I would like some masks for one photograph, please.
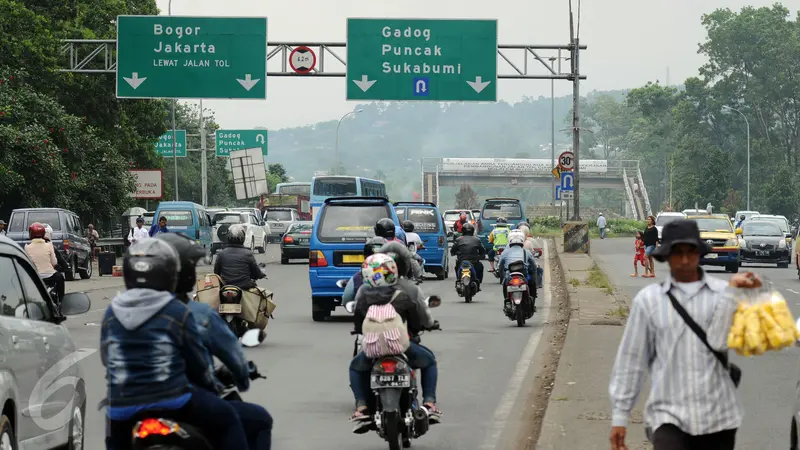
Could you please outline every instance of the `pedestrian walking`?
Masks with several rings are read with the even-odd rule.
[[[648,263],[647,258],[645,254],[645,247],[643,239],[643,235],[641,231],[636,231],[636,237],[634,247],[635,252],[634,257],[633,264],[634,268],[634,272],[630,277],[638,277],[638,264],[641,263],[645,270],[645,274],[647,273]]]
[[[647,226],[643,233],[643,240],[645,247],[645,253],[647,257],[648,263],[645,269],[645,273],[642,277],[649,278],[655,278],[654,267],[654,259],[652,255],[656,248],[658,243],[658,231],[655,225],[656,218],[652,215],[647,217]]]
[[[666,225],[663,230],[663,244],[652,253],[659,262],[668,261],[670,274],[663,283],[649,285],[640,291],[634,299],[612,371],[609,389],[612,407],[611,450],[628,450],[625,441],[628,421],[643,384],[646,372],[650,374],[650,390],[644,412],[644,419],[648,437],[656,450],[734,450],[737,429],[742,425],[743,412],[736,391],[741,374],[738,368],[728,362],[727,338],[736,308],[731,288],[754,288],[762,286],[760,278],[755,273],[738,273],[729,282],[709,276],[699,265],[701,257],[712,249],[701,239],[696,221],[678,220]]]
[[[605,232],[607,223],[605,218],[602,212],[600,212],[596,223],[598,228],[599,228],[600,234],[600,238],[603,239],[605,238]]]

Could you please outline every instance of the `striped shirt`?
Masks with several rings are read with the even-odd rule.
[[[612,426],[625,427],[639,395],[646,371],[651,375],[650,393],[645,406],[644,418],[646,426],[655,431],[663,424],[672,424],[690,435],[703,435],[740,427],[743,419],[743,411],[729,373],[686,324],[674,308],[666,294],[670,289],[677,300],[706,333],[710,346],[721,351],[727,351],[727,337],[736,307],[731,290],[727,288],[727,282],[707,275],[703,272],[702,279],[692,290],[691,283],[677,283],[671,277],[662,284],[653,284],[641,290],[634,299],[612,371],[609,390],[612,406]]]

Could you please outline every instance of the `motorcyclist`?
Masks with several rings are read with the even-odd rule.
[[[52,243],[45,240],[46,233],[46,229],[44,225],[38,222],[34,222],[29,227],[29,237],[32,241],[25,245],[24,249],[34,264],[38,274],[47,286],[55,288],[58,303],[59,305],[65,294],[65,276],[56,269],[59,264],[56,254],[57,253]]]
[[[346,304],[352,301],[354,301],[356,293],[363,283],[361,276],[361,271],[359,270],[350,278],[344,290],[342,297],[342,305]],[[387,243],[387,239],[377,236],[367,240],[363,249],[363,255],[365,260],[385,244]]]
[[[64,272],[70,268],[70,264],[59,250],[54,247],[57,263],[56,270],[60,272]],[[52,240],[52,236],[53,228],[48,224],[44,224],[45,228],[45,233],[44,240],[50,244]]]
[[[177,285],[180,268],[179,256],[173,247],[160,239],[149,239],[130,246],[123,260],[123,275],[127,291],[115,295],[105,313],[100,339],[101,360],[106,369],[108,388],[107,398],[108,434],[106,442],[108,449],[131,449],[131,430],[141,413],[149,410],[170,411],[170,418],[192,424],[203,430],[216,449],[248,448],[242,423],[232,405],[216,395],[217,387],[210,355],[203,345],[197,322],[189,307],[178,300],[173,293]]]
[[[507,283],[511,277],[508,268],[511,263],[518,261],[523,261],[525,265],[526,275],[527,280],[531,297],[536,298],[536,290],[535,283],[537,271],[537,267],[535,259],[532,253],[524,249],[525,238],[523,233],[517,230],[515,230],[509,233],[508,243],[508,247],[502,254],[498,263],[503,287],[503,292],[504,298],[507,298]]]
[[[740,214],[739,220],[735,225],[735,229],[741,228],[743,222],[745,221],[746,217],[743,213],[741,216]]]
[[[174,292],[179,300],[187,305],[193,314],[204,345],[210,354],[218,359],[231,373],[240,393],[248,390],[250,382],[250,367],[237,338],[229,328],[227,324],[208,304],[196,301],[191,301],[190,294],[194,289],[196,280],[196,265],[205,255],[205,251],[190,238],[180,233],[159,233],[156,238],[167,242],[177,251],[180,261],[180,270],[176,287]],[[273,420],[265,408],[257,404],[237,401],[231,401],[244,427],[250,450],[269,450],[271,445],[271,435]]]
[[[436,405],[436,386],[438,379],[438,371],[435,356],[432,351],[418,343],[417,334],[426,329],[427,313],[423,307],[406,294],[395,297],[395,291],[405,292],[396,283],[402,278],[396,260],[384,254],[376,254],[369,257],[362,266],[362,276],[364,283],[356,294],[356,304],[354,312],[355,331],[361,334],[362,324],[370,305],[382,305],[390,303],[406,324],[412,339],[406,354],[412,367],[422,371],[421,381],[423,396],[423,405],[428,411],[430,423],[440,422],[441,413]],[[369,375],[373,362],[361,351],[351,362],[349,370],[351,387],[356,401],[356,408],[350,419],[356,423],[353,432],[360,434],[366,432],[371,426],[372,416],[368,413],[367,400],[367,393],[369,389]],[[372,264],[378,264],[383,274],[382,278],[373,276],[378,269],[373,269]]]
[[[466,212],[462,211],[459,216],[459,219],[454,223],[453,227],[454,231],[460,234],[463,234],[463,226],[468,223],[468,217]]]
[[[425,261],[417,251],[422,247],[423,243],[419,235],[414,232],[415,227],[413,222],[409,220],[405,220],[402,224],[403,231],[405,231],[407,248],[409,248],[409,252],[412,244],[414,245],[414,251],[412,255],[412,274],[414,279],[421,279],[423,275]]]
[[[220,276],[224,284],[236,286],[243,290],[247,290],[258,287],[255,280],[267,278],[256,261],[254,256],[251,250],[243,246],[246,235],[246,230],[243,224],[232,224],[228,231],[228,243],[224,249],[218,252],[214,266],[214,273]]]
[[[508,244],[510,228],[505,217],[499,217],[496,221],[495,227],[488,236],[488,242],[493,245],[492,249],[488,252],[490,267],[490,271],[493,272],[496,270],[494,262],[494,258],[498,249],[501,247],[506,247]]]
[[[460,273],[460,266],[463,261],[470,261],[472,264],[476,273],[476,279],[479,292],[483,280],[484,268],[481,261],[486,258],[486,252],[479,238],[474,235],[475,230],[472,224],[467,223],[463,227],[463,235],[457,238],[450,250],[450,254],[456,257],[456,263],[454,267],[455,273],[457,279],[456,283],[458,283],[458,277]]]

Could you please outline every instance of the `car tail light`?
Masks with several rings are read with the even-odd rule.
[[[177,431],[178,427],[176,424],[158,419],[149,418],[139,422],[137,427],[134,431],[135,437],[143,439],[151,435],[167,435]]]
[[[283,241],[286,244],[290,244],[294,243],[294,240],[292,236],[284,236]]]
[[[394,373],[396,370],[397,366],[397,362],[394,360],[388,359],[390,360],[384,360],[381,362],[381,366],[385,374],[386,373]]]
[[[483,228],[483,225],[481,220],[478,220],[477,223],[477,228],[478,232],[481,232]]]
[[[317,250],[312,250],[309,254],[309,267],[327,267],[328,263],[324,255],[321,251]]]

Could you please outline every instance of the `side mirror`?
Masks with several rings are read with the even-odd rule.
[[[437,296],[430,296],[428,299],[428,307],[431,308],[435,308],[440,306],[441,304],[441,298]]]
[[[355,301],[352,301],[345,304],[345,308],[348,313],[353,314],[355,309],[356,304]]]
[[[215,220],[212,220],[211,222],[211,226],[216,226],[217,224]]]
[[[736,234],[738,235],[742,235],[743,233],[743,232],[742,228],[737,228],[735,231]]]
[[[348,284],[349,280],[343,279],[336,281],[336,286],[343,289],[346,288],[347,284]]]
[[[84,293],[67,293],[63,298],[60,309],[62,314],[66,316],[83,314],[90,310],[91,304],[89,297]]]

